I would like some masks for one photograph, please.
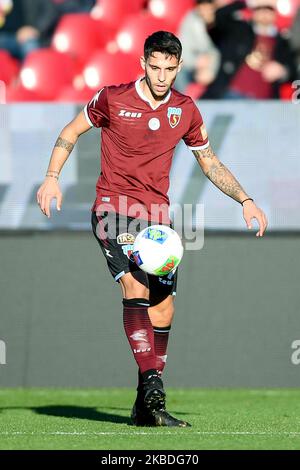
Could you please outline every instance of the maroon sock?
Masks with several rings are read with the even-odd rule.
[[[150,369],[156,369],[156,359],[154,341],[154,334],[152,325],[148,313],[149,301],[146,299],[137,298],[133,299],[123,299],[123,319],[125,331],[136,361],[142,374],[143,373]]]
[[[156,368],[158,371],[160,375],[161,375],[163,371],[166,364],[167,356],[166,351],[167,353],[167,348],[169,336],[169,331],[170,333],[171,326],[165,327],[157,327],[153,326],[154,336],[154,342],[156,357]]]
[[[160,376],[163,371],[166,364],[167,355],[166,354],[169,336],[169,331],[170,333],[171,326],[166,327],[153,327],[154,333],[154,341],[156,357],[156,368]],[[143,385],[143,377],[140,370],[138,372],[138,384],[137,391],[141,390]]]

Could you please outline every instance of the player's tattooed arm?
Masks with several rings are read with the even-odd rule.
[[[256,219],[259,225],[259,229],[255,236],[259,237],[263,236],[268,224],[267,218],[263,211],[254,204],[253,200],[248,199],[249,197],[236,179],[224,164],[217,157],[210,146],[208,148],[201,150],[194,150],[193,152],[203,172],[210,180],[217,187],[224,193],[231,197],[238,202],[240,202],[247,200],[243,205],[243,216],[248,228],[252,229],[252,219]]]
[[[218,158],[215,154],[211,146],[210,146],[205,149],[201,150],[194,150],[193,153],[197,160],[203,172],[210,180],[214,185],[218,187],[221,191],[234,199],[238,202],[242,202],[244,200],[249,197],[242,187],[236,179],[228,169]]]
[[[91,127],[85,116],[84,110],[82,110],[76,117],[63,128],[55,143],[51,156],[45,178],[37,193],[37,202],[39,205],[41,210],[46,216],[50,217],[50,210],[51,200],[56,198],[57,202],[57,209],[60,210],[62,202],[62,193],[59,187],[58,180],[61,171],[63,167],[74,147],[79,137],[84,133],[91,129]]]
[[[69,155],[72,151],[74,147],[74,144],[66,139],[62,138],[63,137],[58,137],[57,142],[56,140],[55,147],[57,147],[62,148],[67,150],[67,151]]]

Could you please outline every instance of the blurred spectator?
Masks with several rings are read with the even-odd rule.
[[[61,15],[69,13],[76,13],[92,11],[90,10],[95,6],[96,2],[96,0],[52,0],[52,2],[56,5],[58,12],[59,15]]]
[[[290,33],[290,43],[293,50],[295,54],[295,58],[297,67],[297,76],[298,80],[300,77],[300,8],[299,8],[296,14]]]
[[[184,92],[186,88],[190,83],[195,82],[200,84],[206,86],[213,81],[217,73],[220,63],[220,54],[218,50],[215,46],[208,33],[207,29],[213,25],[215,20],[215,11],[214,0],[195,0],[196,5],[193,10],[188,13],[184,18],[180,26],[179,33],[183,48],[183,67],[176,80],[176,87],[179,91]]]
[[[40,47],[49,45],[54,30],[61,16],[66,13],[87,11],[91,9],[96,2],[93,0],[0,0],[0,48],[5,49],[18,59],[23,60],[29,52]]]
[[[222,57],[220,70],[215,80],[201,97],[205,99],[224,98],[232,99],[243,98],[267,99],[279,97],[279,89],[281,84],[295,78],[295,65],[293,55],[288,41],[280,35],[276,27],[276,0],[249,0],[248,5],[252,11],[252,22],[245,21],[239,12],[245,8],[245,2],[238,1],[217,10],[215,25],[212,31],[212,36],[220,48]]]
[[[2,26],[0,24],[0,48],[5,49],[15,57],[22,60],[28,53],[37,48],[46,40],[51,31],[56,13],[56,8],[51,0],[11,0],[8,7],[4,11]],[[7,0],[0,0],[0,4],[8,3]]]

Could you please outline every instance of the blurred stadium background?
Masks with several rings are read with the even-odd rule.
[[[78,10],[62,0],[54,2],[60,9],[50,26],[51,35],[20,57],[0,48],[0,264],[1,268],[0,325],[1,355],[0,366],[0,386],[8,387],[134,387],[136,372],[122,327],[118,286],[113,284],[90,228],[90,210],[95,194],[95,185],[99,170],[99,133],[94,130],[82,136],[64,168],[60,180],[64,199],[61,213],[57,213],[53,207],[51,219],[44,218],[36,203],[36,193],[47,167],[52,147],[61,129],[102,86],[134,80],[142,74],[138,59],[146,36],[159,29],[167,29],[177,33],[183,18],[194,6],[194,0],[103,0],[87,2]],[[257,240],[254,231],[247,233],[239,206],[207,182],[185,145],[179,145],[172,165],[170,196],[172,203],[202,203],[204,207],[205,239],[201,252],[186,251],[180,270],[176,320],[171,335],[166,379],[167,387],[300,387],[297,348],[300,344],[299,319],[300,146],[299,141],[300,115],[297,100],[292,100],[293,84],[291,80],[281,84],[278,99],[260,100],[201,100],[202,86],[191,82],[187,90],[198,102],[208,128],[211,142],[220,158],[233,172],[270,218],[268,232],[263,239]],[[277,0],[277,26],[288,39],[295,24],[300,0]],[[15,2],[0,2],[0,10],[10,15]],[[293,81],[300,77],[295,51],[295,73]],[[192,217],[188,224],[193,228],[198,221]],[[231,2],[219,0],[219,7]],[[249,18],[249,10],[245,9],[242,14]]]

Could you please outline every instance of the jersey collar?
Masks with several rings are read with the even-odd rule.
[[[150,101],[145,95],[142,91],[140,84],[141,80],[145,77],[140,77],[135,83],[135,87],[137,92],[141,99],[147,102],[153,110],[155,110],[161,105],[165,103],[170,99],[171,95],[171,91],[170,89],[164,100],[160,101],[158,105],[155,107],[153,107]]]

